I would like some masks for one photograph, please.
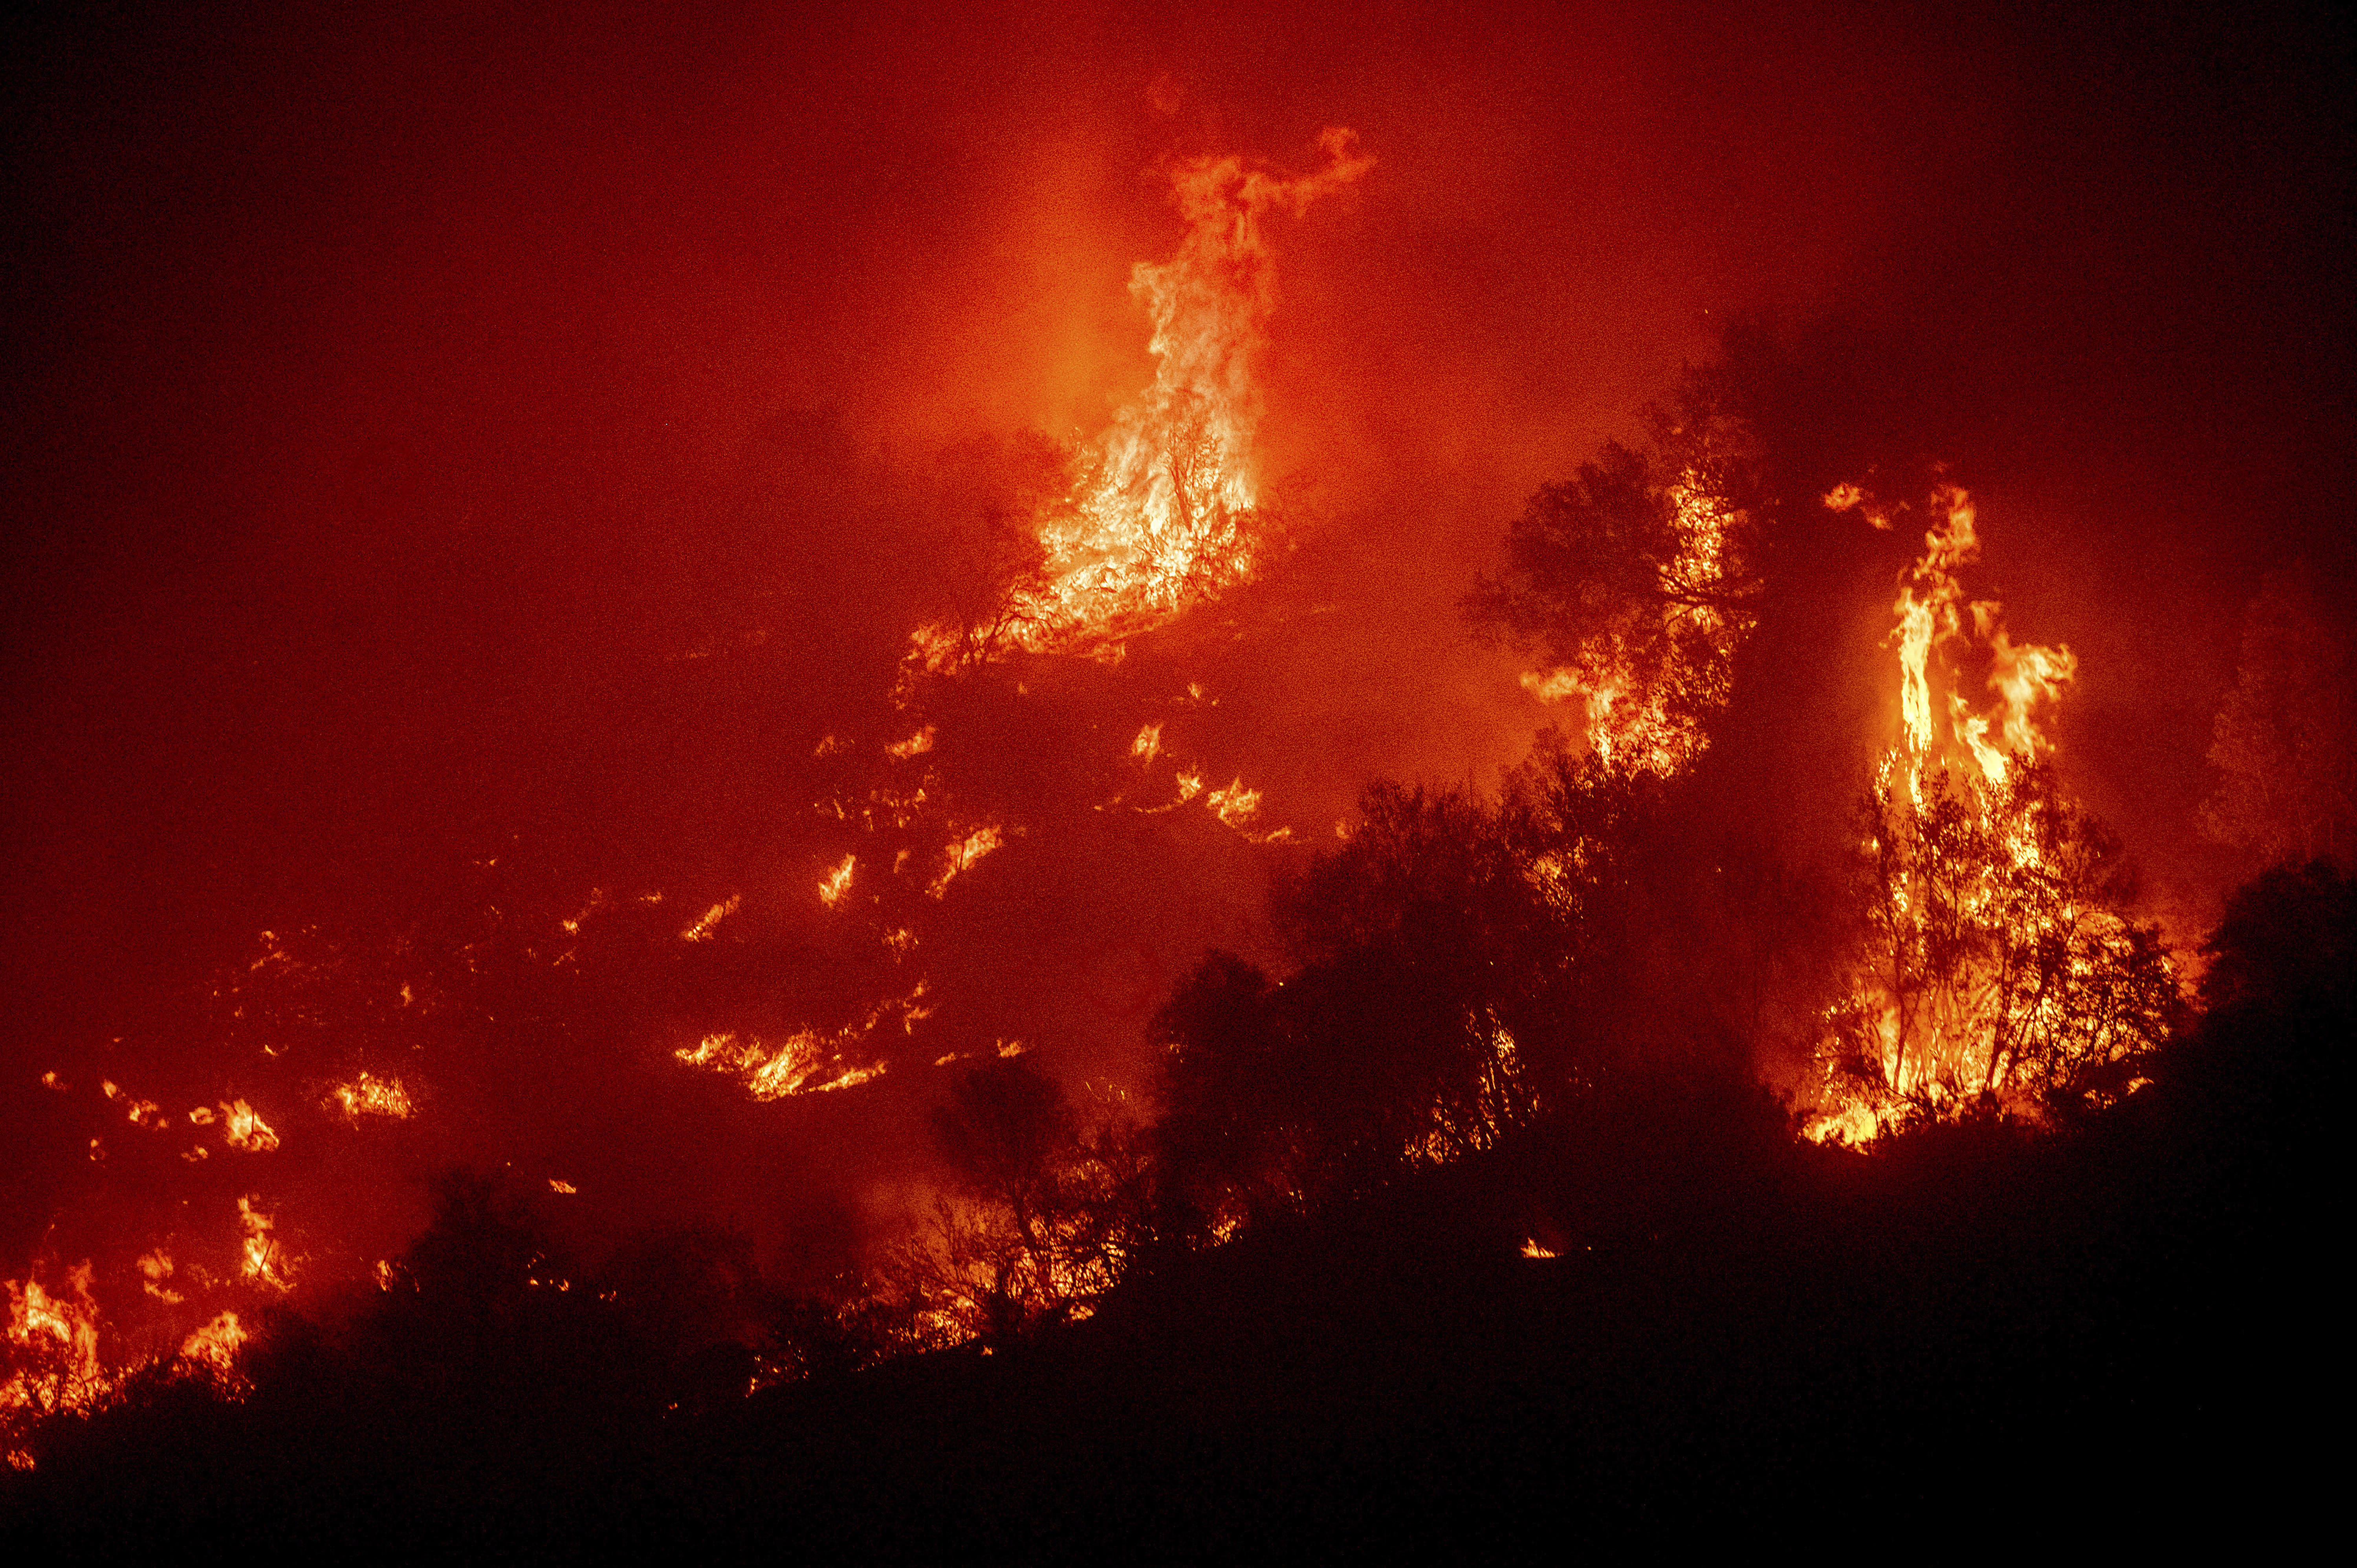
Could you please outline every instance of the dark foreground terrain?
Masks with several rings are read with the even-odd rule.
[[[2110,1108],[2039,1133],[1995,1120],[1923,1129],[1863,1155],[1797,1144],[1773,1105],[1740,1090],[1663,1089],[1484,1159],[1464,1162],[1127,1281],[1090,1322],[985,1354],[974,1348],[818,1375],[750,1398],[654,1400],[612,1341],[558,1326],[507,1337],[382,1324],[364,1341],[282,1322],[253,1359],[252,1397],[226,1405],[187,1385],[159,1387],[85,1425],[49,1432],[40,1468],[0,1482],[6,1536],[30,1562],[166,1553],[391,1551],[495,1557],[1211,1559],[1274,1554],[1488,1556],[1706,1537],[1807,1551],[1927,1552],[1974,1542],[2068,1549],[2222,1541],[2257,1550],[2321,1517],[2337,1478],[2339,1165],[2352,1013],[2350,884],[2317,877],[2241,900],[2219,940],[2204,1020],[2145,1066],[2152,1081]],[[1520,1255],[1536,1230],[1561,1255]]]

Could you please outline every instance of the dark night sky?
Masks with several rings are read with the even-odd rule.
[[[1177,241],[1157,167],[1200,150],[1239,150],[1303,167],[1322,126],[1351,125],[1379,165],[1356,193],[1281,229],[1266,441],[1272,467],[1314,478],[1332,525],[1306,592],[1337,610],[1225,678],[1266,733],[1232,737],[1281,819],[1326,822],[1374,775],[1490,779],[1544,718],[1467,639],[1453,603],[1529,489],[1587,456],[1740,316],[1845,324],[1878,349],[1889,421],[1979,491],[1989,573],[2020,635],[2080,651],[2065,752],[2172,896],[2198,901],[2229,868],[2188,843],[2212,713],[2233,671],[2235,619],[2265,572],[2298,555],[2350,572],[2348,33],[2335,13],[2299,6],[2020,8],[1966,19],[1916,6],[1505,7],[744,6],[46,8],[7,47],[7,871],[0,901],[12,1086],[301,908],[431,894],[437,866],[526,823],[596,856],[623,840],[724,880],[799,729],[860,678],[816,652],[764,694],[683,712],[650,674],[736,584],[758,579],[796,604],[813,650],[854,646],[902,546],[886,506],[847,543],[823,511],[750,508],[780,417],[832,409],[871,473],[982,429],[1085,434],[1150,372],[1126,273]]]

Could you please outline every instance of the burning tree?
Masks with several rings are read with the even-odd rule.
[[[2133,895],[2113,836],[2061,796],[2050,765],[2027,764],[1955,783],[1944,770],[1901,778],[1895,753],[1865,805],[1858,954],[1848,991],[1832,1008],[1819,1061],[1829,1108],[1811,1130],[1820,1135],[1868,1136],[1893,1120],[1947,1114],[1973,1102],[2039,1103],[2117,1090],[2114,1069],[2158,1046],[2182,1017],[2179,982],[2156,927],[2134,925],[2119,913]]]
[[[1525,675],[1524,684],[1545,702],[1582,697],[1592,745],[1606,761],[1666,775],[1681,770],[1709,744],[1711,724],[1727,708],[1733,691],[1735,655],[1757,622],[1764,584],[1756,456],[1747,424],[1727,411],[1718,387],[1700,375],[1692,377],[1670,407],[1652,412],[1654,442],[1649,453],[1610,443],[1569,482],[1543,485],[1509,530],[1507,570],[1481,582],[1466,604],[1478,628],[1551,661],[1553,669]]]
[[[1975,1103],[2030,1109],[2123,1090],[2131,1081],[2120,1067],[2159,1044],[2182,1016],[2179,980],[2157,929],[2126,918],[2136,893],[2114,837],[2063,796],[2037,714],[2074,680],[2078,663],[2068,649],[2013,643],[1993,600],[1966,601],[1960,573],[1978,557],[1975,505],[1962,488],[1942,482],[1929,498],[1925,553],[1904,575],[1895,607],[1902,737],[1884,757],[1864,808],[1860,936],[1844,992],[1829,1008],[1816,1056],[1823,1102],[1810,1127],[1813,1136],[1869,1137],[1894,1121],[1953,1114]],[[1823,499],[1829,511],[1857,510],[1884,530],[1906,506],[1883,507],[1857,486],[1841,485]],[[1986,660],[1994,707],[1983,712],[1965,693],[1958,665],[1968,656]]]

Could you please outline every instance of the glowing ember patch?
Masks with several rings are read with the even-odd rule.
[[[681,940],[694,942],[708,940],[721,921],[737,912],[741,904],[741,895],[731,895],[727,899],[713,906],[693,924],[681,932]]]
[[[1857,484],[1846,482],[1837,485],[1821,499],[1826,510],[1836,511],[1857,510],[1878,530],[1889,531],[1892,526],[1893,510],[1906,510],[1903,502],[1897,509],[1887,509],[1875,503],[1871,496]]]
[[[549,1178],[548,1185],[552,1192],[561,1195],[576,1195],[578,1189],[574,1184],[556,1178]]]
[[[896,961],[902,959],[918,945],[918,939],[909,929],[901,926],[886,933],[884,939],[885,945],[893,952]]]
[[[1003,1059],[1023,1055],[1028,1047],[1021,1040],[1002,1040],[997,1043],[996,1055]]]
[[[1160,750],[1163,725],[1160,722],[1143,725],[1133,742],[1130,752],[1131,757],[1142,766],[1150,765]]]
[[[952,843],[944,853],[941,869],[927,888],[928,895],[936,899],[943,897],[952,881],[1002,844],[1000,829],[993,825],[975,829]]]
[[[856,1042],[860,1035],[851,1031],[831,1036],[802,1029],[776,1046],[730,1031],[705,1036],[696,1047],[673,1053],[677,1058],[691,1065],[712,1067],[741,1076],[754,1098],[765,1101],[855,1087],[882,1075],[883,1065],[852,1066],[841,1060],[841,1048]]]
[[[1525,1258],[1535,1259],[1555,1259],[1559,1254],[1553,1249],[1544,1246],[1534,1240],[1526,1240],[1520,1250],[1520,1255]]]
[[[283,1292],[289,1288],[291,1282],[286,1262],[273,1235],[274,1224],[273,1216],[253,1208],[254,1198],[242,1196],[238,1200],[239,1222],[242,1237],[242,1272],[246,1279]]]
[[[57,1091],[66,1091],[69,1086],[55,1070],[43,1072],[40,1081],[46,1087]]]
[[[856,854],[847,854],[842,863],[819,884],[819,890],[823,902],[830,908],[834,907],[849,888],[856,871]]]
[[[237,1380],[236,1362],[239,1352],[250,1337],[234,1311],[224,1311],[183,1340],[178,1352],[179,1359],[220,1381],[230,1382]]]
[[[935,726],[927,725],[909,739],[886,746],[888,754],[897,759],[905,759],[931,751],[937,736]]]
[[[606,894],[602,888],[593,887],[586,904],[576,914],[563,920],[560,927],[567,936],[578,935],[585,922],[603,907],[606,901]],[[405,983],[402,988],[402,1002],[405,1007],[413,1003],[411,988]]]
[[[179,1293],[169,1288],[166,1283],[174,1273],[174,1262],[168,1253],[159,1248],[137,1259],[137,1268],[143,1278],[143,1289],[145,1294],[155,1296],[169,1305],[176,1305],[184,1299]]]
[[[278,1149],[280,1142],[276,1134],[242,1099],[221,1106],[227,1125],[227,1138],[231,1146],[255,1154]]]
[[[1245,789],[1238,778],[1227,789],[1212,792],[1208,803],[1222,823],[1240,832],[1248,828],[1257,815],[1261,799],[1261,791]]]
[[[363,1071],[352,1079],[333,1089],[324,1103],[339,1110],[348,1120],[356,1121],[364,1115],[404,1120],[413,1114],[414,1105],[408,1091],[398,1079],[382,1078]]]
[[[883,1075],[887,1064],[854,1062],[845,1055],[861,1045],[888,1020],[897,1019],[906,1035],[931,1011],[919,1004],[927,989],[920,980],[905,997],[886,999],[848,1027],[828,1033],[811,1028],[799,1029],[778,1045],[730,1030],[707,1034],[694,1047],[674,1051],[676,1060],[728,1072],[742,1078],[754,1097],[764,1101],[856,1087]]]

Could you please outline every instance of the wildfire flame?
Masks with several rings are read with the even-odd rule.
[[[250,1337],[234,1311],[223,1311],[180,1340],[176,1356],[144,1355],[110,1367],[101,1352],[102,1314],[92,1291],[93,1266],[86,1261],[67,1270],[63,1293],[47,1289],[36,1279],[7,1282],[8,1311],[5,1337],[10,1376],[0,1387],[0,1462],[20,1470],[33,1467],[36,1458],[25,1437],[27,1429],[48,1416],[95,1412],[115,1399],[135,1375],[168,1359],[173,1378],[202,1378],[230,1398],[242,1397],[248,1388],[236,1365],[239,1353]],[[173,1272],[171,1260],[159,1250],[139,1260],[147,1290],[171,1305],[184,1299],[158,1284]]]
[[[219,1381],[229,1382],[236,1380],[235,1361],[238,1352],[250,1337],[234,1311],[223,1311],[209,1323],[186,1337],[179,1348],[179,1359],[211,1374]]]
[[[709,941],[720,922],[737,911],[741,905],[741,895],[731,895],[728,898],[709,908],[699,918],[681,932],[681,940],[691,942]]]
[[[800,1094],[823,1092],[853,1087],[881,1075],[884,1066],[853,1067],[842,1062],[840,1051],[863,1037],[865,1031],[848,1031],[830,1036],[808,1029],[797,1031],[778,1046],[729,1031],[708,1034],[696,1046],[675,1052],[677,1059],[694,1066],[707,1066],[742,1075],[753,1098],[767,1101]]]
[[[1960,693],[1950,692],[1945,705],[1950,736],[1988,782],[2001,781],[2014,755],[2034,759],[2052,748],[2034,720],[2038,705],[2058,700],[2076,674],[2076,660],[2067,647],[2015,646],[2000,623],[2001,607],[1986,599],[1967,604],[1958,572],[1979,558],[1975,508],[1967,490],[1943,484],[1933,490],[1930,504],[1936,520],[1924,535],[1925,552],[1906,575],[1894,610],[1901,676],[1900,703],[1906,749],[1917,775],[1927,761],[1936,765],[1943,748],[1934,711],[1932,657],[1935,650],[1976,641],[1989,649],[1992,669],[1987,686],[1998,695],[1996,713],[1978,714]],[[1824,498],[1829,510],[1859,510],[1880,527],[1889,527],[1889,514],[1858,486],[1844,484]]]
[[[1037,532],[1043,558],[1039,571],[1015,589],[1006,639],[1023,650],[1116,654],[1125,638],[1163,623],[1189,604],[1253,577],[1264,542],[1254,446],[1263,403],[1256,373],[1275,298],[1275,274],[1263,223],[1273,211],[1299,214],[1318,199],[1355,183],[1373,166],[1351,131],[1334,127],[1318,139],[1326,165],[1317,172],[1285,179],[1232,156],[1191,158],[1173,171],[1173,197],[1189,229],[1176,254],[1165,263],[1137,263],[1129,285],[1152,319],[1156,380],[1119,411],[1097,442],[1074,456],[1078,477],[1069,494],[1041,510]],[[968,640],[952,628],[928,627],[915,635],[916,657],[930,669],[947,669],[967,654]]]
[[[65,1296],[52,1294],[33,1279],[7,1283],[10,1312],[6,1336],[16,1369],[0,1390],[0,1438],[26,1420],[65,1411],[88,1409],[103,1401],[115,1384],[101,1363],[98,1346],[99,1313],[91,1291],[91,1269],[87,1262],[68,1271]],[[4,1457],[13,1467],[29,1467],[31,1457],[11,1443]]]

